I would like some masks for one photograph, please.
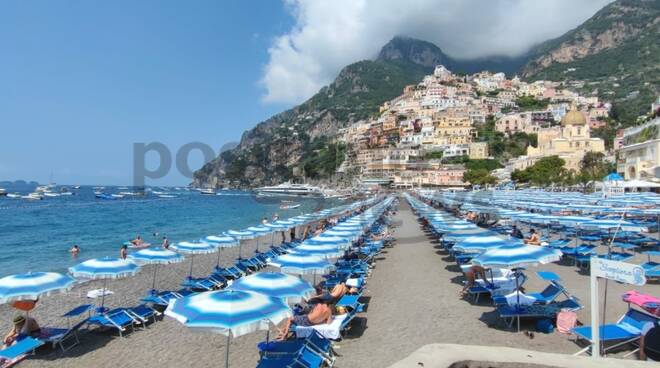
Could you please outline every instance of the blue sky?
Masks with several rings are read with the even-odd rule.
[[[612,0],[490,0],[332,0],[209,0],[183,1],[17,0],[0,2],[0,181],[21,179],[47,182],[52,171],[55,182],[67,184],[132,184],[133,142],[163,142],[174,154],[184,143],[202,142],[219,150],[225,143],[239,141],[242,132],[278,112],[303,101],[331,81],[345,64],[374,57],[380,48],[395,35],[406,35],[433,42],[453,57],[481,57],[495,54],[516,55],[526,51],[531,45],[558,36],[583,22]],[[181,185],[190,182],[173,168],[168,176],[152,183],[158,185]],[[193,168],[201,166],[201,154],[191,154],[189,165]],[[155,157],[149,157],[152,169],[156,165]]]
[[[200,141],[219,149],[226,142],[238,140],[245,129],[285,108],[287,104],[265,104],[261,102],[262,89],[258,82],[268,57],[267,50],[273,36],[286,30],[291,20],[280,2],[263,0],[256,6],[244,6],[242,1],[203,1],[187,2],[184,8],[179,1],[15,1],[0,3],[0,180],[26,179],[47,182],[52,170],[55,182],[72,184],[129,184],[132,179],[132,143],[162,141],[174,151],[187,142]],[[185,184],[188,180],[172,170],[172,174],[156,183],[161,184]],[[190,167],[200,166],[201,155],[192,154]]]

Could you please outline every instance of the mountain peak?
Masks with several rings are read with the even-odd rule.
[[[425,41],[405,36],[396,36],[382,47],[378,55],[377,60],[386,61],[401,61],[408,62],[428,68],[433,68],[437,65],[441,64],[446,65],[450,63],[451,59],[443,53],[441,49],[432,43]]]

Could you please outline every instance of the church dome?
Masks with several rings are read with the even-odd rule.
[[[571,110],[567,112],[563,118],[562,117],[561,124],[562,126],[571,125],[586,125],[586,119],[583,113],[577,110],[571,109]]]

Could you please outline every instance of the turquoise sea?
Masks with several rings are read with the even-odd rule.
[[[115,200],[96,199],[93,187],[81,187],[74,195],[49,198],[38,201],[0,197],[0,277],[10,274],[31,271],[56,271],[65,272],[68,267],[84,259],[106,256],[117,256],[122,243],[140,234],[144,240],[153,244],[160,244],[162,236],[166,235],[172,243],[185,240],[192,240],[231,229],[239,229],[258,224],[264,216],[270,218],[277,212],[281,219],[339,204],[339,202],[320,199],[295,199],[301,206],[295,209],[281,210],[279,201],[271,199],[267,201],[257,199],[252,193],[239,191],[221,191],[219,195],[202,195],[196,191],[161,189],[175,198],[161,198],[153,194],[142,197],[127,197]],[[73,244],[78,244],[82,250],[78,259],[73,259],[68,251]],[[116,193],[124,189],[106,187],[103,192]]]

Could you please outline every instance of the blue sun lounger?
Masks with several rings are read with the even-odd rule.
[[[76,332],[84,325],[87,324],[87,317],[69,328],[54,328],[46,327],[41,329],[41,333],[39,337],[39,340],[46,344],[50,344],[54,348],[59,346],[62,352],[63,353],[81,343]],[[67,343],[70,339],[72,343]]]
[[[138,319],[125,308],[118,308],[94,315],[87,320],[88,324],[92,324],[98,326],[118,330],[120,337],[123,337],[123,333],[126,332],[129,327],[134,329],[136,325],[142,324],[142,321]]]
[[[315,368],[319,368],[323,366],[325,362],[324,358],[318,355],[310,349],[304,346],[299,353],[295,355],[282,356],[278,357],[263,357],[257,365],[257,368],[279,368],[294,367]]]
[[[0,360],[0,367],[9,367],[15,364],[25,358],[29,353],[33,353],[36,349],[45,343],[35,338],[30,337],[26,337],[18,341],[13,345],[4,349],[0,350],[0,358],[4,359],[5,361]]]
[[[648,256],[648,261],[640,265],[645,271],[646,277],[650,279],[656,279],[660,278],[660,263],[655,262],[651,260],[651,256],[660,256],[660,251],[648,251],[642,252]]]
[[[603,350],[607,351],[612,349],[638,340],[641,336],[641,331],[646,323],[652,323],[657,322],[658,318],[635,309],[631,308],[621,317],[617,323],[604,325],[599,327],[599,338],[602,343],[616,343],[608,347]],[[583,339],[593,343],[591,332],[591,326],[581,326],[573,329],[572,331],[579,339]],[[574,354],[578,355],[591,350],[591,345]]]
[[[308,348],[318,355],[324,358],[330,367],[334,362],[334,354],[330,340],[325,338],[314,330],[307,338],[298,338],[282,341],[261,342],[256,345],[262,358],[276,358],[284,356],[298,355],[304,348]]]
[[[566,291],[564,287],[556,281],[551,281],[545,289],[540,292],[536,293],[525,293],[526,296],[531,297],[535,299],[534,304],[547,304],[555,301],[557,297],[563,294],[569,296]],[[506,296],[496,296],[492,298],[495,305],[501,305],[508,304]]]
[[[543,305],[538,304],[514,306],[504,305],[498,306],[497,310],[501,318],[511,327],[517,318],[531,318],[535,319],[546,318],[555,318],[558,313],[563,310],[576,311],[582,309],[583,307],[575,297],[570,298],[560,302],[554,302]]]
[[[148,303],[159,306],[166,307],[171,299],[179,299],[186,296],[196,293],[191,290],[187,289],[182,289],[177,291],[167,291],[155,292],[151,293],[147,296],[141,299],[142,302]]]

